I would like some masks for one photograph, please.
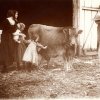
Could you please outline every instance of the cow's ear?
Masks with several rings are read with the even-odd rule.
[[[78,34],[80,34],[84,31],[82,30],[80,30],[79,29]]]

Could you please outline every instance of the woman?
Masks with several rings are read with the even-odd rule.
[[[17,22],[18,15],[18,11],[14,10],[9,10],[7,13],[7,17],[3,22],[1,25],[1,30],[2,28],[3,32],[1,36],[1,53],[0,57],[2,57],[2,63],[4,67],[3,68],[3,72],[6,71],[7,71],[7,66],[11,66],[13,63],[17,61],[17,45],[18,43],[14,41],[13,37],[13,33],[16,31],[17,27],[18,20]]]
[[[14,38],[13,36],[14,40],[18,43],[18,58],[17,56],[18,60],[18,69],[23,66],[22,58],[26,48],[26,44],[28,43],[28,40],[24,39],[26,38],[26,36],[23,32],[25,28],[25,24],[23,23],[18,23],[17,27],[18,25],[18,28],[14,34],[13,32]]]

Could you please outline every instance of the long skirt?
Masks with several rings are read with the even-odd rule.
[[[19,42],[18,49],[18,63],[21,64],[22,62],[23,56],[26,49],[26,46],[24,42],[20,43]]]
[[[12,63],[17,61],[17,43],[14,42],[13,39],[9,38],[3,38],[1,42],[0,49],[1,49],[0,52],[1,52],[0,55],[0,59],[2,59],[2,64],[6,66],[11,66],[9,65],[14,64]]]

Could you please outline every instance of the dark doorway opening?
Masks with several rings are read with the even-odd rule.
[[[73,13],[72,0],[0,0],[0,20],[3,20],[6,16],[6,12],[7,14],[8,9],[17,9],[19,12],[19,20],[24,23],[28,26],[34,23],[34,24],[39,23],[37,24],[42,24],[54,26],[72,26],[72,21],[73,17],[72,15]]]

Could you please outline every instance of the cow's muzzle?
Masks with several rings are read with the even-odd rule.
[[[75,44],[70,44],[70,48],[74,50],[75,48]]]

